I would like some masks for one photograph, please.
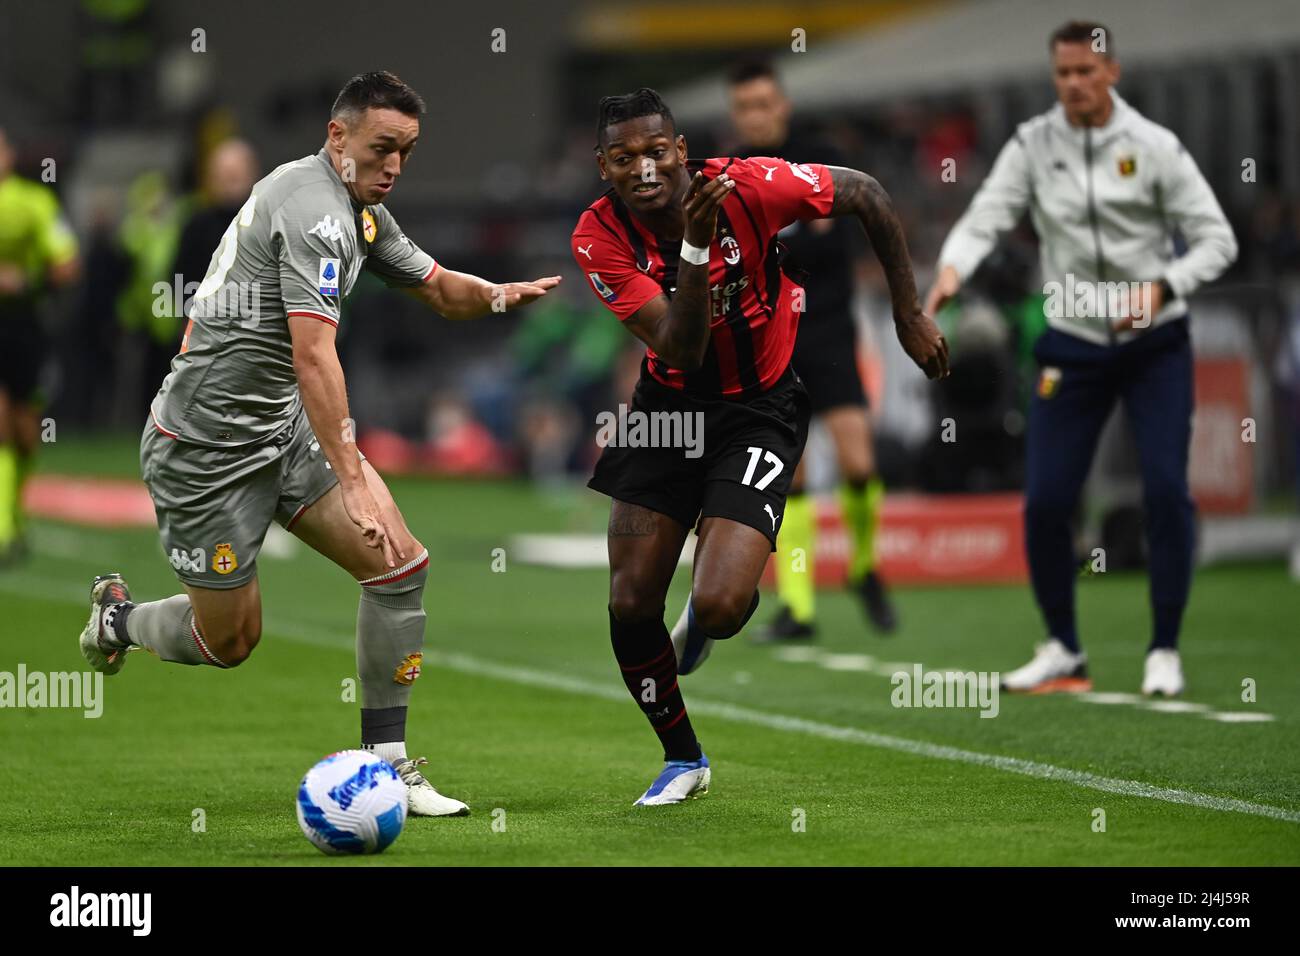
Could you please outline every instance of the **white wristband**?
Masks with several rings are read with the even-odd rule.
[[[698,265],[707,265],[709,258],[709,249],[706,247],[698,247],[691,244],[684,239],[681,246],[680,258],[688,263]]]

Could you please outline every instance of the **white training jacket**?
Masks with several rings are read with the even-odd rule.
[[[1141,331],[1111,332],[1113,317],[1077,314],[1074,289],[1088,285],[1166,280],[1175,295],[1154,318],[1153,326],[1186,316],[1186,297],[1201,285],[1218,277],[1237,257],[1237,241],[1212,190],[1175,134],[1138,113],[1112,90],[1113,110],[1104,127],[1071,127],[1060,104],[1022,124],[1001,151],[991,171],[941,249],[938,266],[952,265],[964,283],[995,245],[999,234],[1012,228],[1027,207],[1040,242],[1041,267],[1049,325],[1097,344],[1119,344],[1140,335]],[[1174,257],[1173,234],[1176,227],[1188,244],[1184,255]]]

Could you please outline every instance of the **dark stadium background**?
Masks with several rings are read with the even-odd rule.
[[[221,139],[240,135],[256,148],[262,173],[320,148],[331,99],[351,74],[392,69],[429,103],[417,151],[388,203],[407,234],[445,265],[502,281],[562,272],[566,281],[541,309],[453,324],[369,280],[345,302],[340,345],[362,446],[389,479],[404,515],[431,550],[429,693],[414,726],[453,791],[476,807],[461,829],[408,829],[386,862],[492,863],[1295,864],[1300,764],[1294,746],[1300,678],[1293,661],[1300,556],[1300,20],[1294,0],[1021,0],[398,3],[153,0],[0,0],[0,124],[18,151],[18,173],[38,179],[53,159],[56,189],[82,248],[84,277],[43,308],[58,353],[47,415],[58,426],[30,485],[33,555],[0,573],[0,670],[82,667],[73,647],[91,574],[119,567],[146,599],[175,591],[137,468],[139,432],[184,320],[145,321],[138,290],[174,281],[167,236],[204,201],[196,190],[203,161]],[[881,559],[897,590],[903,628],[892,644],[869,635],[849,595],[818,597],[822,641],[803,658],[733,640],[693,681],[710,742],[737,769],[676,833],[652,832],[622,804],[655,760],[608,655],[603,538],[608,502],[582,488],[595,456],[595,414],[628,399],[639,356],[634,341],[593,298],[567,250],[574,221],[601,190],[592,154],[597,99],[649,85],[664,94],[696,156],[728,148],[725,72],[738,58],[769,55],[784,75],[798,122],[815,127],[887,187],[902,215],[922,292],[941,242],[1017,123],[1052,105],[1046,36],[1064,20],[1085,15],[1113,28],[1125,99],[1178,134],[1210,181],[1241,242],[1238,263],[1192,299],[1199,380],[1213,386],[1199,408],[1191,479],[1201,507],[1201,562],[1187,619],[1188,701],[1005,699],[1000,719],[891,708],[886,680],[896,661],[1009,669],[1044,635],[1025,578],[1018,529],[1024,407],[1034,382],[1028,356],[1040,286],[1034,237],[1024,224],[985,265],[960,306],[940,318],[953,348],[953,376],[937,386],[909,367],[892,333],[879,267],[863,264],[857,303],[887,499]],[[180,672],[147,659],[115,681],[102,722],[54,711],[0,712],[0,734],[15,786],[0,810],[0,864],[320,863],[292,822],[292,786],[320,754],[351,744],[355,714],[338,703],[339,676],[351,674],[356,593],[337,571],[282,534],[259,557],[266,593],[266,637],[251,664],[231,674]],[[1112,572],[1080,582],[1080,617],[1100,690],[1135,691],[1147,617],[1139,506],[1134,453],[1117,414],[1089,481],[1080,551],[1104,543]],[[931,745],[1068,768],[1072,779],[931,758]],[[821,569],[844,561],[844,537],[827,494]],[[1076,783],[1090,775],[1192,794],[1182,801]],[[814,489],[829,489],[833,455],[816,432],[808,448]],[[1203,808],[1199,796],[1266,804],[1256,815]],[[512,813],[509,838],[494,838],[484,822],[495,805]],[[211,810],[212,832],[190,840],[189,813],[198,804]],[[789,837],[791,805],[811,808],[807,839]],[[1099,804],[1117,821],[1107,837],[1088,829]],[[938,422],[955,415],[963,438],[943,444]],[[679,572],[667,610],[675,618],[689,585]],[[496,548],[509,551],[509,575],[488,570]],[[1258,723],[1241,679],[1259,680]],[[915,530],[920,551],[904,554],[899,528]],[[790,52],[794,29],[806,31],[806,53]],[[75,762],[50,780],[52,754]],[[956,160],[956,182],[940,179],[944,159]],[[1255,442],[1240,441],[1242,419],[1255,422]]]
[[[19,149],[19,172],[38,175],[47,156],[86,256],[87,280],[51,312],[60,339],[60,377],[51,413],[65,429],[134,430],[180,332],[181,320],[150,334],[114,313],[123,286],[143,279],[120,237],[131,185],[152,173],[162,177],[155,215],[164,220],[194,196],[201,162],[220,137],[239,134],[255,145],[263,171],[319,148],[328,103],[345,77],[366,68],[392,68],[423,92],[430,106],[418,151],[391,203],[407,232],[447,265],[504,279],[562,270],[575,336],[599,322],[600,313],[569,259],[566,239],[578,212],[600,192],[591,155],[595,101],[603,94],[650,84],[667,95],[696,156],[728,144],[722,74],[737,57],[769,54],[785,71],[799,122],[815,125],[886,185],[903,213],[921,285],[927,283],[938,244],[1016,122],[1051,104],[1044,36],[1070,5],[1050,3],[637,3],[408,4],[383,14],[336,0],[309,3],[69,2],[6,5],[0,49],[0,118]],[[1204,351],[1246,356],[1261,439],[1252,474],[1257,494],[1287,496],[1295,472],[1284,343],[1300,267],[1300,26],[1285,0],[1247,3],[1095,3],[1092,14],[1114,26],[1127,99],[1180,134],[1215,188],[1242,242],[1237,266],[1197,300],[1198,340]],[[453,443],[447,466],[580,473],[590,464],[590,410],[627,384],[574,371],[563,331],[519,335],[523,317],[461,325],[430,319],[412,302],[371,285],[350,300],[342,342],[360,428]],[[945,389],[928,389],[898,364],[874,264],[864,272],[861,321],[873,328],[886,375],[878,425],[890,484],[950,491],[1016,488],[1025,345],[1009,319],[1034,289],[1033,238],[1023,229],[984,270],[978,285],[988,305],[956,331],[959,371]],[[980,447],[942,448],[927,423],[955,403],[982,429]],[[597,327],[598,349],[630,350],[629,341]],[[1128,474],[1121,438],[1102,473]],[[458,433],[467,419],[486,428],[487,448]],[[945,156],[957,160],[957,182],[941,182],[937,169]],[[790,30],[806,30],[807,53],[790,54]],[[1242,157],[1256,160],[1256,182],[1241,182]],[[203,30],[206,53],[193,52],[195,29]]]

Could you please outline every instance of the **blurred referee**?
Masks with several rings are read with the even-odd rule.
[[[1218,277],[1236,258],[1236,240],[1207,182],[1175,135],[1139,114],[1113,91],[1120,74],[1112,33],[1097,23],[1075,21],[1062,26],[1048,39],[1058,105],[1020,125],[942,248],[926,311],[931,314],[952,298],[1005,231],[1028,209],[1040,242],[1048,327],[1034,347],[1041,373],[1029,413],[1025,505],[1026,545],[1033,589],[1050,637],[1028,664],[1003,676],[1003,689],[1028,692],[1079,691],[1092,688],[1076,630],[1071,523],[1101,430],[1118,398],[1134,430],[1140,460],[1149,551],[1153,636],[1146,658],[1142,692],[1176,696],[1185,687],[1176,643],[1193,573],[1194,511],[1186,478],[1193,406],[1193,363],[1185,298],[1201,285]],[[1187,251],[1175,258],[1174,230],[1180,233]]]
[[[779,234],[793,268],[804,273],[800,281],[806,291],[806,308],[800,320],[791,364],[805,382],[814,416],[819,416],[833,439],[841,482],[840,495],[843,518],[850,537],[849,585],[862,601],[871,623],[885,634],[897,628],[896,615],[875,565],[875,536],[884,487],[876,474],[867,400],[857,364],[857,332],[852,310],[854,261],[864,253],[858,228],[842,218],[793,223]],[[737,64],[730,73],[731,121],[740,140],[735,155],[776,157],[798,162],[845,166],[837,150],[823,142],[791,135],[791,104],[773,67],[762,60]],[[809,638],[814,634],[815,597],[813,567],[815,513],[811,497],[805,493],[805,464],[800,460],[786,503],[776,547],[775,569],[780,610],[759,639],[778,640]]]
[[[22,487],[39,441],[43,373],[48,367],[49,343],[40,322],[38,307],[45,290],[75,281],[78,271],[76,239],[63,221],[57,197],[48,187],[13,174],[14,151],[0,128],[0,565],[12,562],[24,554],[22,499]]]

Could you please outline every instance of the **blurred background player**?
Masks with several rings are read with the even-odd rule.
[[[897,625],[896,614],[875,566],[875,540],[884,487],[876,472],[868,403],[859,370],[857,332],[853,309],[855,259],[862,254],[860,232],[844,219],[827,219],[792,223],[778,234],[793,272],[800,275],[806,295],[791,362],[806,385],[813,415],[820,417],[833,441],[840,482],[840,501],[851,549],[848,565],[848,585],[861,599],[871,623],[883,633],[893,632]],[[765,156],[832,166],[846,165],[838,150],[818,137],[792,132],[792,106],[772,65],[758,60],[738,63],[730,74],[730,117],[739,140],[734,151],[737,156]],[[775,572],[780,608],[759,638],[775,640],[811,637],[815,631],[814,547],[816,534],[815,501],[806,492],[806,460],[801,457],[793,479],[777,541]]]
[[[19,559],[25,552],[22,494],[41,436],[40,414],[44,404],[43,379],[49,367],[49,339],[42,323],[41,302],[50,290],[72,284],[80,273],[76,238],[64,222],[57,197],[49,187],[14,174],[14,149],[0,128],[0,565]]]
[[[1025,505],[1026,548],[1032,587],[1050,636],[1027,665],[1002,676],[1005,689],[1026,692],[1078,691],[1092,688],[1076,629],[1074,589],[1077,572],[1071,524],[1102,428],[1120,398],[1137,440],[1148,539],[1153,633],[1145,664],[1142,693],[1176,695],[1185,688],[1177,642],[1192,577],[1195,526],[1187,473],[1193,410],[1193,357],[1187,321],[1187,296],[1228,269],[1238,253],[1234,235],[1210,187],[1176,136],[1131,108],[1113,89],[1120,76],[1113,35],[1100,24],[1074,21],[1059,28],[1048,38],[1058,105],[1020,125],[941,250],[927,307],[932,313],[946,304],[1027,208],[1040,239],[1043,280],[1075,298],[1074,288],[1092,285],[1095,314],[1073,308],[1048,310],[1049,326],[1034,346],[1041,372],[1028,415]],[[1142,289],[1121,315],[1111,313],[1103,283],[1124,283]],[[1175,229],[1187,248],[1175,258]]]
[[[195,205],[181,225],[171,272],[182,289],[197,289],[207,273],[213,252],[218,247],[227,228],[251,193],[259,175],[258,159],[250,144],[240,138],[229,138],[215,146],[204,162],[203,175]],[[153,339],[152,358],[145,366],[150,382],[160,380],[180,346],[180,329],[176,329],[169,342]]]
[[[580,216],[571,240],[574,259],[585,270],[592,292],[648,347],[631,405],[630,416],[691,418],[703,440],[698,454],[688,447],[613,440],[606,445],[588,486],[611,497],[608,535],[610,640],[625,684],[663,745],[665,766],[636,804],[673,804],[707,791],[712,771],[691,726],[678,678],[701,663],[712,643],[738,634],[758,606],[757,584],[774,548],[792,473],[802,453],[811,415],[805,389],[790,363],[802,290],[784,276],[776,259],[775,234],[794,221],[853,215],[868,234],[888,278],[897,333],[905,352],[934,379],[947,373],[947,346],[936,325],[922,313],[901,225],[881,184],[859,170],[765,159],[714,158],[688,165],[687,144],[660,95],[646,88],[601,100],[597,128],[597,166],[610,189]],[[688,605],[671,637],[664,622],[665,598],[690,528],[698,533]]]

